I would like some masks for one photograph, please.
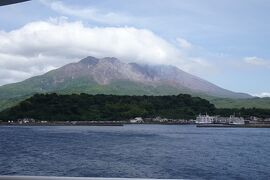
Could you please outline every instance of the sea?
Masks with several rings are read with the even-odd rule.
[[[0,126],[0,175],[62,176],[81,177],[106,177],[129,178],[158,178],[191,179],[270,179],[270,129],[256,128],[252,129],[246,128],[198,128],[193,125],[125,125],[123,126],[5,126]]]

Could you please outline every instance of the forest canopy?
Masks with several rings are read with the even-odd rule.
[[[150,118],[159,116],[164,118],[179,119],[195,119],[198,114],[203,114],[207,113],[211,115],[215,115],[228,116],[232,114],[244,116],[270,117],[270,111],[262,109],[218,109],[207,100],[197,97],[193,97],[187,94],[183,94],[168,96],[128,96],[106,95],[73,94],[71,95],[59,95],[55,93],[50,94],[36,94],[13,107],[5,110],[0,113],[0,119],[5,121],[10,120],[16,120],[20,118],[32,118],[37,120],[58,121],[103,121],[126,120],[136,117]]]

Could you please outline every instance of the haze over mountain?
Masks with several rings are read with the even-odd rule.
[[[206,95],[227,98],[250,98],[250,95],[242,93],[236,93],[219,87],[200,78],[187,73],[173,66],[165,65],[143,65],[135,63],[125,63],[113,57],[108,57],[100,59],[89,56],[76,63],[68,64],[58,69],[49,72],[43,75],[34,77],[18,83],[10,84],[0,87],[0,99],[13,98],[28,95],[35,93],[55,92],[66,93],[85,93],[96,94],[100,93],[107,94],[147,95],[164,95],[184,93],[199,95]]]

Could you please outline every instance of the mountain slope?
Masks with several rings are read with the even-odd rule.
[[[16,102],[35,93],[57,92],[66,94],[75,93],[104,94],[133,95],[168,95],[186,93],[198,96],[212,96],[220,98],[232,98],[236,99],[247,98],[251,98],[249,94],[237,93],[226,90],[204,80],[183,71],[174,66],[162,65],[142,65],[134,63],[124,63],[115,58],[106,58],[98,59],[94,57],[87,57],[76,63],[68,64],[58,69],[49,72],[43,75],[30,78],[24,81],[17,83],[5,85],[0,87],[0,106],[4,106],[3,101],[7,102],[11,98]]]

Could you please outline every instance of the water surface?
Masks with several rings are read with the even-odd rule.
[[[270,179],[270,129],[226,128],[199,128],[189,125],[184,126],[174,125],[126,125],[122,127],[100,127],[78,126],[42,127],[26,127],[4,126],[0,127],[0,175],[35,175],[60,176],[105,177],[125,177],[148,178],[179,178],[202,179]]]

